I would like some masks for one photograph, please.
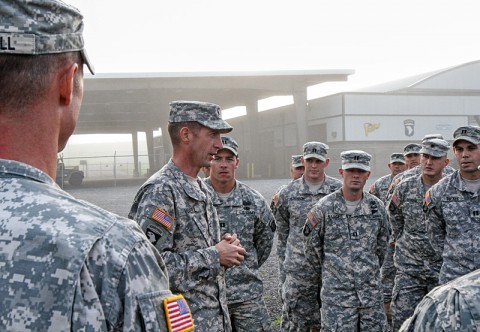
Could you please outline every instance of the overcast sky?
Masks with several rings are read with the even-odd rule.
[[[149,72],[237,71],[249,70],[352,69],[357,73],[349,77],[349,82],[333,89],[345,91],[461,64],[480,59],[480,24],[477,1],[407,0],[400,1],[378,0],[311,0],[244,0],[240,1],[218,0],[65,0],[80,9],[85,17],[85,36],[88,53],[98,73]]]

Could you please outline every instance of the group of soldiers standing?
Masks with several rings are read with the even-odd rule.
[[[77,9],[57,0],[0,0],[0,189],[0,298],[0,331],[186,331],[224,332],[271,331],[271,321],[265,304],[259,267],[269,258],[276,231],[280,281],[279,292],[283,301],[281,330],[287,331],[414,331],[464,330],[479,324],[480,252],[480,127],[462,126],[453,133],[453,152],[458,162],[458,170],[448,169],[449,143],[437,135],[427,135],[420,145],[407,145],[403,154],[393,153],[389,164],[392,173],[374,183],[370,193],[363,189],[371,173],[371,155],[358,149],[341,152],[340,180],[326,175],[329,146],[320,142],[305,142],[302,155],[293,157],[292,181],[276,192],[270,205],[259,193],[234,177],[240,160],[237,141],[225,135],[234,129],[221,118],[219,105],[201,102],[171,101],[168,130],[174,152],[168,163],[140,187],[131,206],[128,220],[73,197],[54,184],[57,153],[63,149],[75,129],[83,96],[83,65],[95,74],[83,45],[83,17]],[[206,181],[198,176],[202,167],[211,169]]]
[[[458,171],[449,166],[448,152],[451,145],[439,134],[426,135],[420,144],[412,143],[405,146],[403,153],[391,153],[389,165],[390,173],[376,180],[366,193],[362,188],[370,174],[370,155],[363,151],[342,151],[341,182],[324,174],[329,162],[327,155],[328,146],[320,142],[305,143],[302,162],[305,168],[303,176],[282,187],[273,197],[272,202],[277,223],[279,268],[282,287],[282,331],[396,331],[412,329],[421,331],[420,320],[411,319],[416,307],[428,293],[438,286],[480,268],[479,215],[480,204],[478,195],[480,187],[480,128],[475,126],[462,126],[453,133],[453,152],[459,165]],[[469,320],[462,319],[464,324],[474,322],[476,314],[472,313]],[[422,314],[422,324],[426,323],[426,316]],[[433,315],[431,319],[440,319],[439,315]],[[445,317],[451,324],[453,317]]]

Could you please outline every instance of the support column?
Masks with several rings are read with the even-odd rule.
[[[148,174],[149,176],[155,173],[157,169],[157,166],[155,162],[154,149],[153,134],[153,130],[149,129],[145,131],[146,137],[148,155],[149,165],[149,170]]]
[[[258,131],[258,102],[255,98],[247,101],[245,105],[247,114],[247,125],[243,134],[244,136],[245,152],[245,156],[242,162],[247,178],[251,178],[255,177],[255,165],[258,160],[260,160],[258,148],[260,137]]]
[[[133,154],[134,160],[134,177],[138,177],[140,174],[139,166],[138,147],[138,135],[137,131],[134,131],[131,133],[132,137]]]

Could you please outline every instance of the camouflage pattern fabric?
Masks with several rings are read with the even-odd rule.
[[[393,260],[395,249],[395,243],[392,236],[390,237],[386,255],[383,263],[381,269],[381,277],[383,288],[383,294],[385,303],[391,302],[392,298],[392,293],[394,285],[394,281],[396,272],[395,266]],[[388,174],[383,176],[374,182],[369,189],[369,193],[375,196],[381,200],[385,203],[388,190],[389,187],[393,178],[392,174]],[[390,235],[392,235],[391,233],[391,227],[389,227],[390,231]]]
[[[220,240],[220,229],[218,217],[212,202],[210,190],[200,178],[196,179],[198,187],[189,182],[189,178],[170,160],[164,167],[145,182],[136,195],[129,216],[138,222],[151,241],[161,253],[167,267],[170,280],[170,288],[173,292],[183,294],[190,306],[196,327],[200,331],[231,331],[226,298],[226,290],[224,274],[224,268],[220,265],[219,256],[215,246]]]
[[[425,206],[427,213],[426,227],[429,239],[434,250],[443,257],[443,262],[439,276],[439,285],[480,268],[480,202],[479,193],[472,193],[467,191],[459,172],[455,171],[452,175],[445,177],[432,187],[425,196]]]
[[[456,332],[471,331],[480,331],[480,269],[468,274],[458,278],[444,285],[437,287],[425,296],[416,308],[413,315],[402,327],[399,331],[406,332],[419,332],[442,331]]]
[[[258,269],[269,257],[273,243],[275,224],[275,219],[266,201],[260,193],[237,180],[233,193],[225,202],[215,193],[210,178],[206,182],[213,192],[213,203],[219,215],[221,234],[227,233],[234,234],[236,233],[247,253],[241,265],[226,269],[225,277],[227,288],[227,298],[230,316],[237,318],[232,322],[235,331],[245,330],[241,327],[248,327],[247,331],[270,331],[270,318],[265,307],[259,308],[254,305],[265,305],[262,299],[263,293],[263,282]],[[234,321],[239,322],[242,326],[236,326]],[[245,306],[240,305],[245,302]],[[248,307],[251,311],[246,310]]]
[[[380,319],[375,322],[368,322],[368,326],[377,324],[381,331],[385,330],[387,325],[386,316],[384,311],[380,269],[386,253],[388,240],[388,217],[383,203],[376,197],[364,191],[361,201],[352,215],[347,215],[347,206],[341,188],[333,193],[321,199],[308,214],[307,221],[304,226],[305,256],[322,280],[321,297],[322,307],[336,306],[342,310],[348,308],[373,308],[368,317],[376,317]],[[328,317],[324,323],[322,316],[322,330],[328,331],[335,330],[336,325],[331,326]]]
[[[23,331],[127,331],[166,330],[166,320],[162,300],[172,295],[168,288],[168,280],[165,266],[159,254],[147,240],[138,225],[132,221],[115,215],[88,203],[77,200],[59,188],[49,176],[37,169],[22,163],[0,159],[0,237],[0,263],[1,267],[0,294],[2,301],[0,308],[0,330]]]
[[[359,308],[355,307],[345,307],[331,304],[327,306],[323,306],[321,310],[322,320],[322,331],[329,332],[345,331],[352,332],[358,332],[362,331],[369,332],[383,332],[388,331],[385,321],[385,315],[383,305],[378,303],[370,307],[363,307]]]
[[[214,129],[223,133],[227,133],[233,130],[233,127],[221,118],[221,111],[219,106],[213,103],[193,101],[174,101],[170,103],[169,122],[173,123],[180,122],[197,122],[208,128]]]
[[[386,197],[388,190],[393,178],[392,174],[388,174],[383,176],[378,179],[371,185],[369,189],[369,193],[375,196],[381,200],[382,202],[386,202]]]
[[[412,315],[415,307],[428,292],[438,285],[438,275],[442,262],[441,256],[435,253],[429,241],[426,230],[423,208],[423,200],[425,192],[421,174],[404,179],[396,186],[391,199],[388,203],[387,207],[396,241],[395,254],[395,265],[397,270],[391,307],[393,319],[393,329],[397,330],[406,319]]]
[[[309,210],[317,203],[319,199],[335,191],[342,185],[340,180],[325,175],[324,183],[315,193],[311,192],[303,177],[293,181],[280,191],[275,209],[275,218],[277,222],[277,253],[279,262],[280,280],[282,284],[282,299],[284,303],[282,311],[282,325],[285,330],[294,330],[298,327],[293,323],[287,329],[287,325],[294,321],[312,325],[320,325],[320,319],[318,297],[321,280],[305,258],[303,244],[303,237],[302,230]],[[284,285],[287,274],[291,274],[288,285]],[[313,291],[298,293],[302,289],[312,289]],[[290,291],[289,288],[298,286],[299,289]],[[312,277],[305,280],[305,275]],[[317,279],[313,279],[316,275]]]

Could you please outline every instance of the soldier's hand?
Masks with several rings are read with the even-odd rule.
[[[231,267],[240,265],[243,260],[244,260],[244,256],[246,252],[244,248],[240,246],[240,242],[235,234],[235,238],[236,239],[232,240],[233,236],[227,240],[225,237],[215,246],[219,254],[220,258],[220,264],[225,267]],[[231,240],[234,243],[230,243]]]
[[[230,233],[227,233],[223,235],[222,240],[225,240],[231,244],[236,245],[240,247],[242,247],[242,246],[239,239],[238,238],[237,234],[235,232],[232,236]]]

